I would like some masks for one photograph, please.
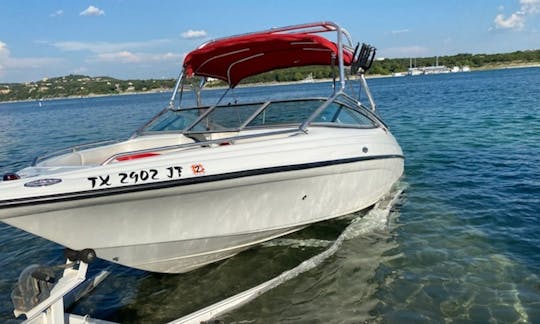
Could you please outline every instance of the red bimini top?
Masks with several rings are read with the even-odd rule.
[[[280,33],[264,32],[227,38],[207,43],[187,55],[184,61],[184,74],[188,77],[195,75],[220,79],[228,83],[233,88],[243,79],[247,77],[276,69],[312,65],[331,65],[333,54],[336,58],[335,64],[338,64],[337,59],[338,48],[336,44],[324,37],[308,33]],[[343,52],[344,65],[350,65],[352,60],[352,53],[350,49],[344,47]]]

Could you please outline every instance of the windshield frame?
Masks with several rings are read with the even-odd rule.
[[[236,104],[204,106],[176,109],[167,108],[158,114],[137,132],[138,135],[150,134],[173,133],[180,133],[186,135],[206,133],[237,132],[244,130],[255,129],[274,128],[293,128],[306,133],[309,126],[337,127],[342,128],[367,128],[386,127],[377,115],[344,92],[339,91],[329,98],[319,97],[303,98]],[[305,112],[303,117],[294,122],[288,121],[281,123],[265,123],[258,125],[252,124],[258,117],[272,109],[277,105],[289,105],[296,103],[318,103],[309,107],[310,111]],[[244,118],[238,121],[238,124],[233,127],[218,127],[214,128],[202,127],[202,123],[209,120],[209,118],[227,109],[241,109],[248,106],[252,108],[251,113],[245,114]],[[364,123],[360,122],[358,124],[350,123],[351,124],[335,122],[335,117],[328,121],[317,120],[325,110],[333,104],[336,104],[343,108],[352,110],[357,114],[365,119]],[[191,120],[180,127],[166,130],[167,126],[160,129],[151,130],[157,125],[171,114],[188,114],[193,113]],[[177,119],[172,119],[169,123],[169,125],[174,123]],[[300,107],[299,109],[307,109]]]

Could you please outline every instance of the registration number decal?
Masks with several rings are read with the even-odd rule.
[[[182,166],[171,166],[164,168],[157,169],[151,168],[128,172],[120,172],[115,174],[101,175],[87,178],[90,183],[92,188],[101,187],[109,187],[115,184],[134,184],[143,183],[151,181],[164,180],[177,179],[182,177]]]

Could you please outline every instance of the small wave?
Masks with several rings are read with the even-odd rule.
[[[354,219],[341,235],[345,239],[349,240],[378,230],[383,230],[387,228],[389,219],[388,217],[393,206],[398,202],[401,197],[401,195],[406,188],[406,183],[399,183],[390,192],[377,202],[373,209],[368,212],[364,217],[358,217]]]
[[[307,247],[312,248],[320,248],[327,247],[334,242],[329,240],[311,239],[275,239],[264,243],[260,245],[263,247],[282,247],[299,248],[303,248]]]

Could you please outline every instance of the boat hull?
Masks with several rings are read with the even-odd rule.
[[[127,266],[155,272],[182,273],[231,256],[256,244],[300,229],[310,224],[341,216],[370,206],[382,197],[400,177],[403,171],[403,157],[398,155],[385,155],[358,159],[352,159],[259,169],[235,173],[200,177],[198,181],[181,183],[169,186],[155,186],[148,190],[127,191],[104,195],[76,196],[43,204],[28,204],[13,208],[0,216],[4,222],[76,250],[92,248],[100,258]]]

